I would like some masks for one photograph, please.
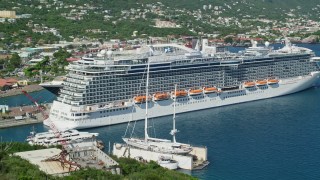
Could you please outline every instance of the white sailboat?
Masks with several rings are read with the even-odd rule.
[[[148,99],[146,100],[145,123],[144,131],[145,137],[143,138],[123,138],[123,141],[128,145],[133,147],[142,149],[155,152],[171,154],[186,154],[192,151],[192,146],[188,144],[178,143],[176,141],[175,135],[178,131],[175,127],[175,108],[176,98],[174,98],[174,102],[173,123],[173,128],[170,133],[173,137],[173,140],[154,138],[149,137],[147,129],[148,127]],[[146,97],[150,96],[149,95],[148,93],[149,79],[149,74],[150,62],[148,61],[147,71],[146,90]],[[177,87],[175,85],[175,93],[176,91]]]

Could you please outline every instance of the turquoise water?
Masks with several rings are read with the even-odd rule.
[[[276,98],[228,106],[188,113],[178,115],[176,119],[177,123],[177,127],[180,131],[177,135],[178,141],[198,145],[206,145],[208,148],[208,158],[211,163],[208,167],[202,170],[192,172],[184,171],[202,179],[241,180],[249,180],[264,179],[268,180],[279,179],[283,180],[320,179],[320,125],[319,121],[320,113],[320,88],[312,88],[302,92]],[[122,142],[121,138],[124,134],[127,124],[121,124],[112,126],[88,129],[87,131],[100,133],[100,138],[105,142],[106,148],[108,152],[108,142]],[[169,116],[150,120],[150,124],[155,128],[150,133],[153,137],[170,138],[169,132],[171,128],[172,118]],[[0,130],[0,135],[4,141],[24,141],[33,126],[29,125],[27,126],[4,129]],[[139,121],[136,127],[136,135],[143,135],[143,129],[144,121]],[[46,130],[41,123],[34,127],[40,132]],[[307,46],[315,49],[319,53],[320,45]]]
[[[0,98],[0,105],[7,105],[10,107],[14,107],[26,105],[33,105],[33,103],[28,97],[23,94],[19,94],[21,95],[6,97]],[[46,90],[42,90],[40,91],[29,93],[30,97],[31,96],[39,103],[49,103],[56,99],[56,96],[50,92]]]
[[[180,131],[177,136],[178,141],[199,145],[206,145],[208,148],[208,157],[211,164],[204,170],[191,172],[193,175],[202,179],[241,179],[245,180],[266,179],[320,179],[320,125],[319,121],[320,113],[320,88],[313,88],[303,92],[277,98],[270,99],[212,109],[178,115],[177,120],[177,127]],[[121,124],[112,126],[89,129],[87,130],[91,132],[99,132],[101,138],[107,146],[108,141],[115,142],[122,142],[121,138],[124,134],[127,124]],[[32,127],[32,125],[19,127],[0,130],[0,134],[4,141],[24,141]],[[154,124],[156,137],[170,138],[169,134],[171,127],[171,117],[163,117],[154,120],[150,120],[150,124]],[[143,121],[139,121],[136,127],[136,134],[142,136],[143,132]],[[39,132],[46,130],[41,123],[34,126]],[[154,131],[150,132],[154,137]]]

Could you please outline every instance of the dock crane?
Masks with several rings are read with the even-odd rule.
[[[60,139],[61,139],[62,151],[58,154],[49,158],[44,160],[45,161],[58,161],[60,162],[62,167],[67,167],[65,166],[69,165],[69,171],[73,170],[72,169],[76,170],[78,167],[80,170],[81,166],[80,165],[74,162],[67,160],[67,158],[68,154],[66,149],[67,145],[66,141],[64,139],[61,135],[61,133],[55,125],[47,118],[49,117],[47,113],[45,111],[44,107],[40,105],[39,104],[32,96],[25,91],[23,90],[22,92],[28,99],[34,103],[37,108],[41,113],[44,118],[44,120],[46,120],[48,121],[50,126],[49,126],[52,131],[53,131],[54,135]],[[75,168],[71,167],[74,166],[75,166]]]

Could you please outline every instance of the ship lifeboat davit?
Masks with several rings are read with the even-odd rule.
[[[189,95],[192,95],[190,96],[194,95],[198,95],[202,94],[203,90],[201,89],[194,89],[196,90],[191,90],[189,91]]]
[[[215,87],[205,87],[203,90],[205,94],[214,93],[218,92],[218,89]]]
[[[147,96],[138,96],[134,97],[134,102],[137,103],[145,103],[147,98],[145,97]]]
[[[169,97],[170,97],[168,93],[156,93],[154,96],[154,100],[156,101],[169,99]]]
[[[268,85],[278,84],[279,82],[279,80],[277,79],[268,79]]]
[[[254,87],[256,85],[255,82],[249,81],[251,82],[246,82],[244,83],[244,87],[247,88]]]
[[[267,84],[268,83],[267,80],[257,80],[256,83],[257,86],[263,86]]]
[[[181,91],[177,91],[174,93],[175,92],[172,93],[173,97],[177,97],[177,98],[186,96],[187,94],[187,92],[183,90],[179,90]]]

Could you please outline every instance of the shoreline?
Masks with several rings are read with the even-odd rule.
[[[40,91],[45,89],[44,88],[37,84],[33,84],[35,85],[29,85],[13,89],[11,89],[7,91],[1,91],[0,94],[0,98],[10,97],[11,96],[15,96],[23,94],[21,91],[23,90],[24,91],[28,92],[28,93]]]
[[[29,119],[19,120],[11,119],[5,120],[1,120],[0,123],[0,129],[3,129],[13,127],[28,125],[42,123],[43,121],[44,120],[34,119],[27,118]]]
[[[44,105],[45,110],[44,111],[46,112],[39,112],[38,108],[34,106],[26,106],[10,108],[8,113],[6,114],[0,114],[0,129],[12,127],[27,125],[34,124],[42,123],[44,120],[44,115],[42,114],[47,114],[50,106],[51,105],[48,104]],[[20,119],[16,119],[17,116]],[[29,117],[28,115],[29,113]]]

